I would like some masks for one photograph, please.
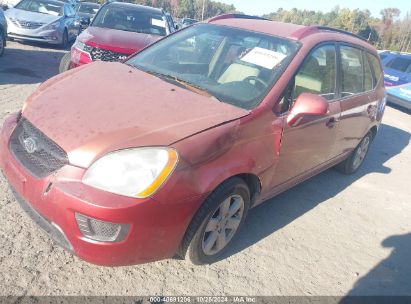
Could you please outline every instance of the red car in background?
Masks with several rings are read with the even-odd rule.
[[[151,7],[127,3],[109,2],[101,7],[99,11],[88,28],[79,35],[70,52],[65,55],[62,59],[59,70],[62,72],[90,62],[98,60],[114,62],[123,60],[132,54],[144,48],[148,45],[167,35],[175,30],[170,24],[166,15],[163,10]]]

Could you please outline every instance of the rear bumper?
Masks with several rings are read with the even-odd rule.
[[[388,93],[387,96],[387,101],[390,103],[395,104],[399,106],[403,107],[409,110],[411,110],[411,102],[405,100],[397,97]]]
[[[153,261],[171,257],[177,252],[179,245],[187,227],[202,198],[195,198],[187,200],[180,204],[160,203],[152,199],[136,199],[113,194],[86,186],[81,181],[85,169],[67,165],[53,175],[42,179],[37,179],[30,175],[11,154],[8,147],[9,138],[17,123],[17,114],[5,120],[0,138],[0,168],[13,189],[19,202],[31,217],[62,246],[88,262],[100,265],[111,266],[129,265]],[[129,225],[128,234],[121,242],[101,242],[92,240],[82,235],[75,218],[75,212],[103,221]],[[173,202],[173,191],[170,191],[169,200]]]

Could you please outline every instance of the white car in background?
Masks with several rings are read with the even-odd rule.
[[[80,32],[80,19],[72,5],[62,1],[52,0],[22,0],[15,6],[5,11],[5,15],[8,26],[8,35],[10,39],[41,42],[58,45],[65,49],[70,41],[74,41]]]

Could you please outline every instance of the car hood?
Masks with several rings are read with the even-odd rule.
[[[14,8],[7,9],[4,13],[6,17],[25,21],[42,23],[47,24],[51,23],[63,17],[61,16],[56,16],[39,13],[31,12]]]
[[[167,146],[192,135],[247,115],[249,111],[220,102],[214,98],[198,94],[160,79],[154,76],[120,63],[96,62],[59,75],[43,83],[35,93],[28,98],[22,115],[66,151],[71,164],[86,168],[97,158],[111,151],[132,147],[147,146]]]
[[[109,50],[126,54],[132,54],[142,49],[161,38],[162,36],[153,35],[140,33],[130,32],[118,30],[89,26],[78,38],[81,42],[97,47]]]

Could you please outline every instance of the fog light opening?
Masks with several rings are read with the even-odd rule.
[[[77,213],[75,213],[75,217],[80,231],[83,235],[85,237],[92,240],[103,242],[119,242],[125,239],[129,229],[129,224],[121,224],[108,222],[99,220]]]

